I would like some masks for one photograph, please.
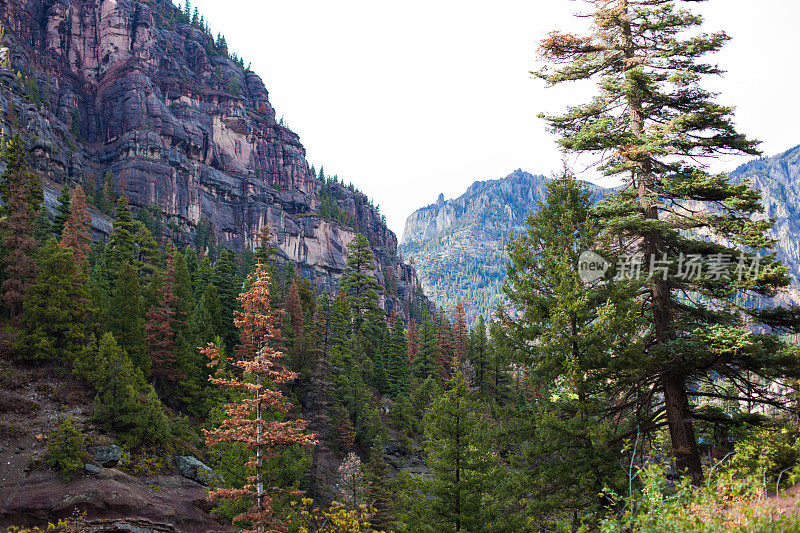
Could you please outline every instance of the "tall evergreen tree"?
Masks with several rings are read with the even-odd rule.
[[[112,235],[109,243],[110,255],[110,267],[112,271],[117,271],[123,263],[128,262],[139,272],[138,254],[135,241],[135,234],[136,230],[126,195],[120,195],[116,208],[115,217],[112,226]]]
[[[346,295],[342,290],[334,301],[331,310],[331,315],[329,323],[330,339],[330,356],[331,366],[339,369],[343,369],[352,365],[352,356],[350,352],[351,316]]]
[[[238,306],[237,301],[242,286],[236,273],[235,263],[235,256],[232,250],[225,248],[220,252],[218,261],[213,270],[212,281],[217,288],[222,318],[223,332],[223,338],[227,347],[232,350],[238,341],[238,333],[233,321],[234,313]]]
[[[437,371],[441,381],[443,384],[450,380],[454,373],[457,365],[455,363],[454,340],[452,327],[443,309],[440,307],[437,313],[436,320],[437,344]]]
[[[133,449],[144,447],[152,449],[167,446],[170,440],[169,424],[159,400],[151,386],[146,383],[141,370],[135,367],[116,342],[112,334],[106,333],[99,343],[90,343],[75,361],[76,372],[87,380],[96,392],[93,418],[107,431],[114,432],[122,443],[127,447]]]
[[[435,402],[426,415],[425,450],[427,461],[432,471],[431,478],[418,482],[423,493],[431,495],[415,505],[411,513],[418,516],[408,517],[409,525],[418,530],[449,532],[471,532],[501,530],[501,523],[512,527],[508,515],[502,517],[502,522],[498,516],[498,507],[493,491],[499,486],[502,475],[497,455],[491,451],[479,414],[479,409],[462,375],[458,372],[448,384],[448,390]]]
[[[21,138],[17,135],[8,141],[2,148],[2,156],[6,162],[6,169],[0,178],[0,199],[4,204],[0,209],[0,216],[6,216],[12,211],[11,200],[15,190],[19,187],[19,194],[27,203],[34,217],[43,201],[43,192],[39,176],[30,169],[27,159],[25,147]]]
[[[413,361],[412,366],[414,376],[421,380],[423,380],[430,376],[438,376],[437,369],[437,365],[439,358],[439,348],[438,339],[435,326],[426,313],[422,318],[418,353]]]
[[[205,289],[197,304],[190,320],[190,330],[195,343],[202,345],[212,342],[215,337],[220,336],[223,331],[221,309],[216,285],[208,284]]]
[[[594,196],[586,186],[565,175],[549,184],[536,210],[527,216],[525,231],[509,240],[508,272],[504,288],[509,302],[518,312],[518,318],[505,318],[520,349],[527,357],[526,365],[533,368],[532,381],[541,398],[521,408],[519,432],[524,433],[518,447],[524,486],[537,487],[528,505],[531,516],[541,520],[554,518],[553,508],[557,507],[571,518],[599,509],[601,503],[598,496],[607,486],[620,490],[621,469],[618,462],[619,435],[613,429],[629,430],[634,426],[632,410],[618,410],[618,399],[628,392],[635,380],[623,379],[630,360],[640,357],[637,296],[622,281],[585,286],[576,267],[581,253],[592,248],[597,235],[596,224],[590,217]],[[539,527],[550,527],[540,522]]]
[[[85,291],[84,281],[79,268],[75,263],[72,251],[61,247],[52,238],[37,254],[38,271],[35,281],[26,295],[24,312],[21,322],[24,329],[17,341],[17,350],[21,358],[30,361],[54,361],[73,357],[84,345],[88,336],[90,323],[87,297]]]
[[[483,315],[479,315],[474,327],[470,330],[468,341],[467,358],[473,367],[475,380],[475,384],[479,389],[481,397],[485,397],[487,392],[487,383],[489,380],[491,356],[489,352],[490,348],[487,337],[486,326]]]
[[[661,397],[678,469],[699,483],[703,478],[688,389],[693,382],[714,382],[709,369],[740,384],[739,390],[748,390],[748,376],[758,375],[767,379],[794,374],[798,366],[775,337],[758,335],[744,328],[743,316],[768,327],[781,322],[779,310],[767,313],[738,306],[735,300],[745,292],[767,298],[790,282],[785,270],[770,253],[774,242],[765,235],[771,222],[751,217],[762,210],[758,193],[747,183],[731,183],[725,175],[708,174],[702,160],[723,153],[757,154],[756,143],[736,131],[732,118],[732,108],[721,105],[700,84],[704,76],[721,74],[719,68],[702,60],[707,54],[718,51],[729,38],[725,33],[697,33],[703,18],[681,7],[679,0],[592,0],[591,7],[592,33],[583,37],[555,32],[541,43],[541,54],[552,66],[537,73],[550,85],[581,79],[595,79],[600,93],[588,104],[571,107],[564,115],[545,117],[566,151],[601,155],[603,172],[625,180],[625,187],[598,208],[605,236],[622,251],[643,253],[643,303],[653,332],[642,358],[636,362],[646,376],[640,386],[653,389],[645,397]],[[701,275],[686,274],[681,258],[694,255],[719,259],[717,268],[708,265]],[[758,272],[737,272],[722,259],[749,265],[760,255]],[[641,425],[659,425],[658,408]],[[743,342],[753,347],[745,352],[732,347]],[[693,293],[712,305],[696,303],[700,300],[684,296]]]
[[[70,198],[69,187],[65,184],[64,184],[57,199],[58,203],[53,221],[53,231],[57,238],[61,238],[65,225],[70,217]]]
[[[419,333],[416,320],[412,317],[409,321],[407,336],[407,356],[409,365],[412,365],[418,353],[419,347]]]
[[[174,290],[175,263],[174,258],[176,254],[173,248],[166,274],[164,285],[157,304],[152,305],[148,311],[146,324],[147,342],[152,363],[149,375],[157,392],[163,397],[173,390],[177,383],[186,377],[178,365],[178,346],[176,337],[178,326],[178,318],[176,314],[176,304],[177,300]]]
[[[376,442],[370,449],[367,463],[363,466],[366,487],[365,494],[367,502],[375,511],[371,519],[371,526],[378,531],[388,530],[391,512],[392,500],[388,485],[388,467],[383,458],[384,446],[382,442]]]
[[[393,315],[391,331],[389,357],[387,365],[391,387],[392,396],[397,396],[408,393],[410,385],[408,351],[405,329],[402,321]]]
[[[134,269],[127,260],[121,266],[118,273],[108,307],[108,329],[118,341],[118,345],[123,349],[134,364],[147,375],[151,367],[151,361],[147,351],[144,304],[139,281]]]
[[[374,260],[371,248],[365,236],[359,233],[355,237],[347,247],[347,268],[343,278],[342,285],[348,296],[349,302],[353,311],[354,324],[356,331],[360,330],[364,320],[364,315],[369,311],[374,311],[378,305],[378,293],[380,286],[372,273],[374,266]]]

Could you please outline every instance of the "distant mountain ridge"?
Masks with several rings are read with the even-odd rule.
[[[474,183],[458,198],[445,200],[441,194],[436,203],[417,210],[408,217],[400,246],[404,258],[415,266],[426,293],[438,305],[450,311],[458,300],[463,301],[471,321],[480,313],[488,317],[502,300],[502,286],[507,258],[505,246],[512,231],[518,231],[524,227],[525,217],[537,204],[550,180],[543,176],[517,170],[505,178]],[[800,145],[780,154],[751,161],[730,172],[730,178],[737,181],[749,178],[754,188],[761,191],[766,214],[776,223],[771,233],[777,241],[776,247],[779,258],[788,265],[794,282],[787,295],[780,299],[800,302],[800,183]],[[612,190],[589,184],[600,199]]]
[[[534,175],[519,169],[504,178],[485,181],[476,181],[458,198],[446,200],[441,194],[437,202],[413,212],[407,219],[400,247],[404,258],[415,266],[426,294],[437,304],[451,312],[457,301],[463,301],[469,319],[474,320],[480,313],[489,318],[502,300],[502,283],[505,276],[506,244],[510,234],[523,228],[526,216],[537,204],[550,180],[542,175]],[[592,184],[588,184],[601,197],[607,195],[607,190]]]

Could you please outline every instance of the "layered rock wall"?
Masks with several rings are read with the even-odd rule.
[[[32,155],[31,162],[44,177],[48,200],[62,183],[80,183],[90,191],[111,171],[118,191],[124,191],[134,208],[159,205],[175,239],[181,244],[192,244],[198,222],[205,221],[212,225],[219,243],[238,249],[253,248],[264,225],[269,225],[282,258],[297,262],[304,274],[333,290],[345,266],[345,247],[357,232],[353,228],[317,216],[320,183],[311,174],[299,136],[278,122],[262,79],[230,59],[224,50],[217,50],[211,37],[199,28],[182,22],[170,0],[0,0],[0,20],[7,32],[3,43],[10,60],[0,72],[0,107],[5,110],[4,133],[20,128]],[[336,198],[342,210],[355,214],[355,228],[369,235],[376,258],[376,275],[382,279],[392,269],[398,282],[398,295],[389,297],[385,307],[404,316],[419,289],[414,272],[396,258],[397,241],[376,211],[354,192],[341,187]],[[94,214],[95,232],[108,233],[108,220]]]

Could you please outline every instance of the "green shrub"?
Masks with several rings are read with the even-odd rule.
[[[59,470],[65,482],[71,480],[78,471],[82,468],[87,457],[86,443],[84,437],[80,431],[74,427],[71,420],[67,419],[60,424],[51,437],[45,451],[45,460],[48,465]]]
[[[676,486],[669,482],[662,467],[653,465],[637,473],[642,488],[630,498],[622,498],[612,494],[605,495],[617,505],[610,506],[619,510],[617,514],[608,516],[601,520],[597,529],[603,533],[626,531],[640,533],[719,533],[726,532],[749,533],[800,532],[800,515],[792,513],[780,515],[772,505],[758,496],[756,480],[736,478],[729,469],[700,489],[691,487],[688,479]]]
[[[795,483],[798,477],[798,463],[800,463],[800,428],[793,426],[786,426],[778,428],[755,428],[743,439],[736,444],[735,451],[727,467],[738,479],[752,479],[760,490],[774,491],[779,477],[783,488]]]

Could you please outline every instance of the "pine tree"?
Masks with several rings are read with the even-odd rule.
[[[148,228],[140,221],[137,220],[133,222],[133,237],[136,253],[136,260],[138,267],[140,277],[146,279],[150,277],[161,267],[163,267],[164,249],[159,246],[156,240]]]
[[[455,361],[453,332],[451,325],[442,308],[440,308],[437,314],[436,320],[437,342],[437,372],[442,383],[449,381],[454,374],[456,367]]]
[[[147,375],[151,367],[151,362],[147,349],[144,305],[139,281],[135,271],[128,261],[121,264],[108,307],[108,330],[112,332],[119,345],[123,349],[134,364]]]
[[[491,355],[486,330],[486,325],[483,315],[479,315],[474,328],[470,332],[468,342],[467,358],[473,367],[475,376],[475,384],[479,389],[481,397],[485,397],[487,393],[487,387],[489,379]]]
[[[62,188],[60,193],[57,199],[58,203],[53,221],[53,231],[57,238],[61,238],[65,225],[70,217],[70,198],[69,187],[65,184]]]
[[[99,186],[99,194],[96,194],[96,198],[95,203],[100,211],[107,215],[112,215],[118,200],[115,191],[113,173],[109,170],[105,175]]]
[[[396,397],[409,392],[410,383],[409,374],[409,369],[408,350],[405,331],[402,321],[393,316],[390,341],[389,359],[387,364],[389,375],[392,395]]]
[[[437,365],[439,358],[439,352],[438,339],[435,326],[426,313],[422,318],[422,323],[418,353],[412,364],[414,376],[419,379],[423,380],[430,376],[438,375],[437,370]]]
[[[87,455],[86,440],[80,430],[75,428],[71,419],[65,419],[49,437],[44,455],[44,460],[49,466],[57,468],[61,473],[62,481],[69,482],[78,471],[82,469]]]
[[[70,250],[63,249],[56,243],[55,239],[51,239],[40,251],[37,256],[38,272],[34,283],[28,291],[21,323],[24,329],[17,341],[17,350],[21,358],[28,361],[54,361],[71,357],[82,348],[88,335],[89,319],[88,303],[83,278]]]
[[[347,411],[343,406],[338,406],[334,411],[334,416],[330,418],[333,420],[335,429],[334,440],[337,450],[343,454],[352,448],[355,443],[355,431],[350,416]]]
[[[205,289],[197,304],[190,320],[190,329],[193,339],[200,345],[206,345],[216,337],[221,335],[223,330],[221,310],[217,290],[214,285],[208,284]]]
[[[419,513],[417,520],[436,531],[449,532],[494,530],[498,526],[493,492],[499,487],[502,474],[499,468],[499,460],[490,448],[484,431],[477,404],[474,400],[462,375],[458,372],[448,384],[448,390],[433,405],[426,415],[425,448],[426,459],[432,471],[431,479],[419,482],[423,492],[433,497],[415,510]]]
[[[136,230],[127,199],[125,195],[121,195],[117,202],[115,217],[112,226],[112,235],[109,243],[110,253],[110,267],[112,271],[117,271],[123,263],[128,262],[139,272],[138,255],[135,242],[135,234]]]
[[[71,201],[67,203],[69,210],[68,217],[60,233],[55,233],[61,236],[61,245],[72,249],[76,262],[79,266],[83,266],[88,258],[90,252],[91,236],[91,219],[87,210],[85,195],[82,187],[78,185]]]
[[[212,283],[213,271],[210,260],[208,256],[204,256],[198,263],[197,269],[194,273],[192,280],[195,295],[198,299],[202,296],[208,285]]]
[[[274,347],[274,341],[279,337],[278,318],[270,306],[269,277],[260,265],[249,279],[250,289],[239,297],[243,309],[236,312],[236,325],[241,331],[242,345],[254,348],[254,353],[249,350],[240,350],[240,354],[248,353],[248,357],[229,362],[242,371],[242,377],[210,377],[211,383],[218,386],[250,392],[240,403],[228,405],[225,418],[221,426],[206,433],[206,442],[210,445],[226,442],[241,442],[256,455],[246,466],[255,472],[249,484],[240,489],[216,489],[209,494],[210,500],[250,498],[254,505],[233,520],[252,523],[253,530],[262,533],[268,529],[280,529],[285,526],[274,514],[271,508],[271,495],[264,487],[263,462],[274,456],[278,447],[290,445],[316,445],[315,436],[304,433],[309,422],[299,420],[275,421],[275,413],[286,413],[292,406],[277,388],[294,380],[297,376],[280,365],[285,355]],[[221,368],[220,352],[217,346],[211,344],[203,350],[210,360],[213,367]]]
[[[635,294],[624,282],[588,286],[581,280],[577,265],[581,252],[592,248],[597,235],[596,223],[590,217],[593,200],[591,191],[567,174],[549,184],[537,209],[527,217],[525,231],[511,239],[508,244],[509,260],[505,290],[508,300],[518,312],[519,319],[504,319],[522,352],[530,358],[525,363],[535,369],[530,380],[541,398],[525,407],[520,414],[520,460],[529,473],[522,483],[537,489],[528,506],[532,517],[552,519],[555,506],[568,517],[598,511],[598,496],[607,486],[619,489],[622,472],[618,462],[615,427],[627,431],[634,425],[631,411],[618,408],[618,400],[630,390],[632,382],[621,378],[618,371],[627,369],[627,362],[640,354],[638,310]]]
[[[413,317],[409,322],[407,337],[408,337],[407,352],[407,359],[409,364],[413,364],[414,361],[418,353],[419,347],[419,334],[416,321]]]
[[[738,308],[736,298],[746,294],[768,297],[790,282],[785,270],[769,252],[774,243],[766,235],[770,222],[751,217],[762,211],[758,192],[752,190],[748,182],[734,184],[724,175],[708,174],[703,160],[721,153],[757,154],[757,144],[736,131],[732,118],[732,108],[720,105],[700,84],[704,76],[721,74],[720,68],[702,61],[705,55],[718,51],[729,38],[725,33],[697,34],[703,18],[680,7],[677,1],[624,0],[596,1],[592,3],[593,34],[580,36],[555,32],[541,43],[541,54],[556,68],[545,68],[537,74],[551,85],[581,79],[596,79],[600,94],[588,104],[571,107],[564,115],[545,117],[565,150],[601,156],[603,173],[624,179],[626,187],[598,207],[603,235],[621,251],[643,253],[642,303],[653,333],[638,364],[647,376],[639,386],[653,389],[645,397],[661,397],[679,472],[688,472],[695,484],[703,477],[688,390],[691,383],[714,380],[709,370],[740,383],[739,390],[748,390],[747,376],[760,375],[769,379],[793,373],[798,366],[774,336],[757,336],[744,327],[743,314],[757,326],[785,323],[785,312]],[[686,275],[679,258],[697,254],[707,258],[723,258],[749,265],[760,256],[759,272],[735,272],[735,265],[698,275]],[[732,345],[753,341],[754,347],[745,358]],[[649,428],[661,409],[655,408],[639,424]],[[691,201],[692,210],[679,207]],[[725,339],[722,345],[710,339]]]
[[[28,205],[34,217],[43,201],[43,192],[39,178],[30,168],[27,162],[26,151],[22,139],[17,135],[8,141],[2,149],[2,155],[6,162],[6,168],[0,180],[0,199],[4,204],[0,209],[0,216],[8,216],[12,210],[11,201],[16,189],[19,188],[19,194]]]
[[[378,303],[378,293],[380,286],[372,274],[374,267],[373,253],[365,236],[359,233],[355,237],[347,247],[347,268],[343,278],[342,285],[348,296],[349,302],[353,311],[355,330],[359,331],[364,321],[364,313],[377,309]]]
[[[174,307],[176,324],[180,333],[184,335],[188,335],[189,327],[189,320],[195,306],[195,302],[190,273],[186,262],[185,255],[172,249],[171,254],[175,303]]]
[[[291,328],[295,338],[299,339],[302,337],[304,329],[304,317],[302,304],[300,300],[297,278],[292,281],[289,291],[288,299],[286,306],[291,325]]]
[[[53,235],[52,226],[49,219],[46,205],[42,203],[33,222],[34,233],[33,234],[34,240],[38,246],[42,246]]]
[[[274,264],[275,251],[270,244],[272,237],[271,227],[267,224],[264,224],[258,235],[258,245],[255,257],[257,262],[261,262],[266,267]]]
[[[90,343],[75,362],[76,372],[87,380],[96,392],[93,417],[105,430],[115,432],[122,443],[129,448],[150,447],[165,447],[170,441],[169,425],[160,402],[153,389],[145,381],[141,370],[135,367],[116,342],[112,334],[106,333],[99,343]]]
[[[330,362],[331,366],[338,370],[344,369],[352,364],[352,356],[350,352],[350,347],[351,317],[346,296],[343,289],[334,301],[331,311],[331,315],[329,328],[330,346]]]
[[[29,288],[34,278],[36,271],[36,263],[34,257],[36,250],[36,244],[33,238],[33,218],[35,214],[30,208],[26,198],[26,189],[22,186],[16,186],[7,207],[11,211],[2,221],[3,246],[5,253],[3,259],[5,279],[2,284],[3,300],[9,311],[9,317],[13,319],[19,316],[23,312]]]
[[[391,515],[392,498],[388,486],[388,469],[383,457],[384,446],[382,442],[376,442],[370,449],[368,460],[364,467],[364,475],[366,487],[365,496],[368,505],[375,510],[371,520],[372,527],[379,531],[389,530],[389,523]]]
[[[212,281],[217,288],[222,318],[223,332],[223,337],[226,347],[232,349],[238,343],[238,334],[234,322],[234,312],[237,308],[237,298],[241,290],[241,284],[237,276],[234,264],[235,258],[233,251],[226,248],[221,251],[213,272]]]

